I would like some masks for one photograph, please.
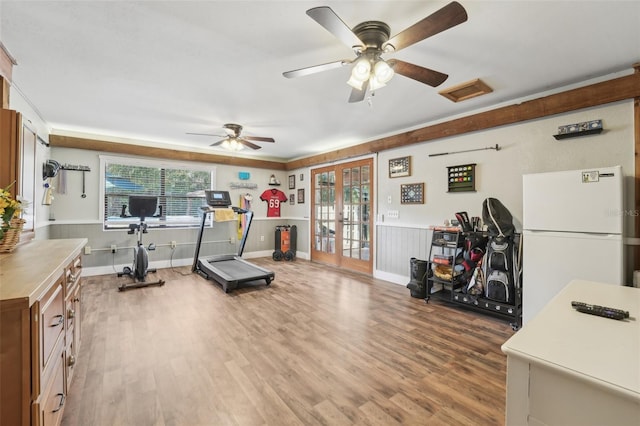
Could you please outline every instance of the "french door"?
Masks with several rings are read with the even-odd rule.
[[[315,169],[311,171],[312,180],[311,233],[312,248],[311,253],[312,260],[330,264],[356,271],[371,274],[373,269],[373,239],[371,231],[373,227],[373,159],[362,160]]]

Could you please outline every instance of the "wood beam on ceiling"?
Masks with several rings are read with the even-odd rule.
[[[251,167],[274,170],[286,170],[286,164],[281,162],[261,160],[194,152],[121,143],[85,138],[74,137],[58,135],[49,135],[49,142],[51,147],[63,147],[132,155],[184,161],[194,161],[227,165],[247,167]]]
[[[574,89],[516,104],[436,124],[331,152],[291,161],[287,163],[287,169],[291,170],[373,153],[458,135],[568,112],[633,98],[640,97],[640,73],[635,73],[630,75]]]

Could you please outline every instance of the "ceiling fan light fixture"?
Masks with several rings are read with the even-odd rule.
[[[362,90],[364,83],[367,79],[361,79],[355,78],[352,74],[350,78],[347,82],[347,84],[354,88],[358,90]]]
[[[229,149],[232,151],[239,151],[243,149],[245,147],[235,138],[231,138],[229,142]]]
[[[387,62],[381,59],[376,62],[373,72],[371,80],[375,79],[384,84],[390,81],[394,75],[394,71],[391,66],[389,66]]]
[[[371,63],[369,59],[365,57],[362,57],[355,61],[351,74],[352,78],[363,81],[363,82],[367,80],[370,74],[371,70]]]
[[[373,72],[369,80],[369,90],[373,92],[374,91],[387,85],[386,84],[386,83],[380,80]]]

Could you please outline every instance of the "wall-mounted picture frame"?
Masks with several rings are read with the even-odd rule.
[[[294,205],[295,203],[295,194],[291,193],[293,194],[289,194],[289,201],[290,205]]]
[[[289,175],[288,180],[289,178],[289,189],[295,189],[295,175]]]
[[[298,203],[300,204],[304,203],[304,189],[302,188],[300,189],[298,189],[297,194],[298,199]]]
[[[409,184],[401,184],[401,204],[424,204],[424,183],[413,183]]]
[[[389,160],[389,178],[405,177],[411,175],[411,156],[402,157]]]
[[[301,173],[299,176],[299,178],[301,182],[304,181],[304,174]]]

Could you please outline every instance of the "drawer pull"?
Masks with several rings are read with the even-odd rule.
[[[64,393],[59,393],[55,396],[59,396],[60,398],[59,404],[57,408],[51,411],[54,413],[59,411],[63,407],[65,399],[65,397]]]
[[[68,318],[70,319],[75,318],[75,310],[73,309],[69,309],[68,312]]]
[[[64,316],[62,315],[57,315],[52,318],[58,318],[58,319],[57,323],[53,324],[51,324],[51,327],[56,327],[62,325],[64,321]]]
[[[76,361],[76,360],[75,356],[71,355],[72,356],[69,356],[68,362],[68,366],[71,366],[75,365]]]

